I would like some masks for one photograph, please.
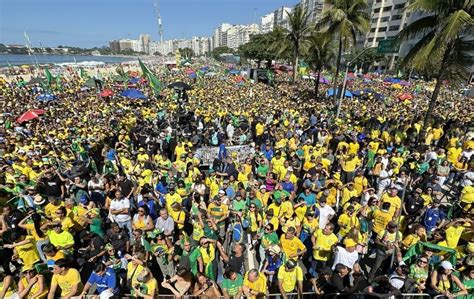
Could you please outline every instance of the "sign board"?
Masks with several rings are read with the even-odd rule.
[[[203,147],[196,150],[195,155],[200,160],[202,165],[212,165],[214,160],[214,159],[218,158],[219,147]],[[228,156],[232,156],[232,153],[236,152],[237,156],[236,161],[240,163],[245,161],[245,159],[250,155],[254,155],[255,151],[254,147],[247,145],[243,145],[239,146],[226,146]]]
[[[378,44],[377,53],[382,54],[394,54],[399,52],[400,45],[397,40],[398,39],[392,38],[387,38],[387,39],[379,41]]]

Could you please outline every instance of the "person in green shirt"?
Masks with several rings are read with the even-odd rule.
[[[246,201],[244,201],[241,194],[237,193],[235,198],[232,202],[232,210],[235,212],[243,212],[246,208]]]
[[[223,280],[221,285],[224,297],[224,298],[228,299],[233,298],[240,298],[242,293],[243,279],[242,275],[231,268],[227,268],[224,274],[224,280]]]
[[[277,234],[274,230],[274,225],[271,223],[267,223],[264,227],[263,235],[261,235],[260,241],[261,243],[259,248],[259,252],[262,262],[265,258],[265,251],[270,248],[271,245],[275,245],[279,244],[279,239]]]

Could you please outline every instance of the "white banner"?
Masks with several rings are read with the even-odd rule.
[[[196,150],[195,155],[200,160],[202,165],[212,165],[214,159],[218,158],[219,147],[203,147]],[[236,161],[239,162],[244,162],[247,157],[254,154],[256,150],[252,146],[248,145],[242,145],[240,146],[232,146],[226,147],[228,156],[232,156],[234,152],[237,154]]]

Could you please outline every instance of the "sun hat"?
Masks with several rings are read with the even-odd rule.
[[[271,253],[273,253],[277,255],[281,253],[281,249],[279,245],[275,244],[269,246],[268,251]]]
[[[34,204],[39,206],[40,205],[44,204],[46,200],[40,195],[38,194],[39,195],[35,195],[33,200]]]

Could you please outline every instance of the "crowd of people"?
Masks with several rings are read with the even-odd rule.
[[[58,99],[47,103],[35,100],[45,87],[38,84],[26,85],[21,77],[8,77],[0,86],[0,93],[3,113],[0,117],[0,236],[0,298],[155,298],[159,296],[223,298],[261,298],[271,295],[287,298],[351,296],[380,297],[407,294],[425,294],[450,298],[470,298],[474,289],[474,232],[473,228],[474,174],[474,151],[473,101],[444,86],[428,128],[423,132],[422,124],[430,93],[427,82],[419,81],[397,89],[383,82],[384,76],[354,77],[347,88],[354,90],[372,89],[356,99],[343,99],[341,117],[335,118],[333,98],[310,96],[314,84],[309,81],[288,82],[289,74],[278,73],[274,84],[255,83],[229,73],[225,65],[216,64],[205,70],[217,74],[190,78],[188,70],[157,72],[158,79],[165,84],[183,80],[193,87],[187,91],[165,88],[158,93],[143,79],[134,86],[147,94],[148,100],[132,100],[116,95],[100,96],[100,87],[117,93],[124,87],[109,75],[100,75],[101,83],[97,88],[84,88],[84,80],[73,70],[65,71],[60,82],[52,86]],[[17,118],[29,109],[44,109],[44,115],[20,123]],[[211,164],[204,163],[197,150],[219,148]],[[410,100],[398,100],[400,92],[412,95]],[[245,148],[244,156],[233,149],[237,146]],[[372,93],[382,94],[385,98],[373,97]]]

